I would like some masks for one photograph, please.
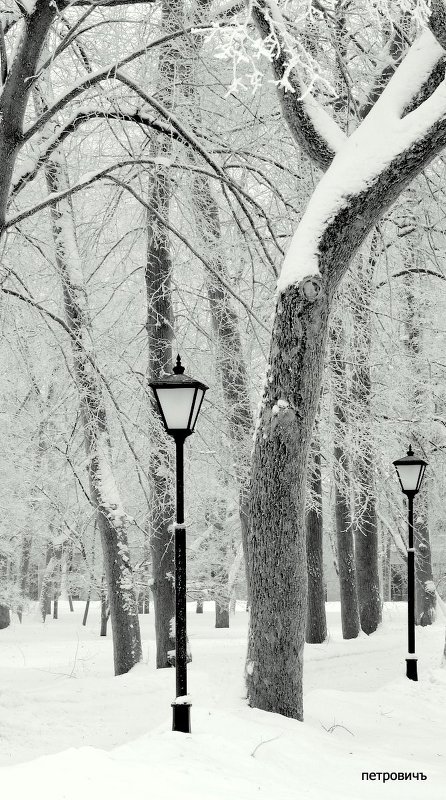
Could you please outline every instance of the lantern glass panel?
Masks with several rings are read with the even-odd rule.
[[[190,429],[193,431],[198,414],[200,409],[204,394],[203,390],[199,388],[196,395],[195,401],[195,405],[193,410],[192,417],[190,425]]]
[[[191,387],[178,387],[173,388],[157,388],[158,399],[162,409],[166,422],[168,430],[189,430],[188,425],[195,392],[195,388]]]
[[[397,469],[402,486],[405,491],[417,491],[421,482],[419,479],[424,471],[421,464],[400,464]]]
[[[426,467],[426,466],[427,465],[423,464],[420,471],[419,479],[417,488],[419,489],[421,486],[422,480],[423,480]]]

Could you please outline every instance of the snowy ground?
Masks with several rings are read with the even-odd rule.
[[[430,629],[416,629],[420,682],[409,682],[404,676],[406,648],[406,609],[404,604],[387,604],[383,627],[373,636],[343,642],[340,631],[339,604],[327,604],[330,639],[327,644],[307,646],[305,673],[305,724],[248,708],[243,698],[243,666],[246,646],[247,616],[241,603],[228,631],[214,629],[212,604],[205,604],[205,613],[197,616],[190,605],[188,623],[193,662],[189,667],[189,686],[192,697],[192,735],[171,732],[171,702],[174,698],[174,671],[154,669],[153,615],[140,617],[146,661],[124,677],[113,678],[111,640],[99,638],[98,606],[92,605],[86,629],[81,624],[83,604],[75,604],[74,614],[61,602],[59,620],[47,619],[44,626],[34,612],[0,632],[0,781],[0,797],[18,800],[97,800],[134,800],[148,797],[158,800],[283,800],[359,800],[378,797],[442,800],[446,797],[446,669],[439,669],[444,635],[443,619]],[[361,781],[361,772],[425,773],[427,780]]]

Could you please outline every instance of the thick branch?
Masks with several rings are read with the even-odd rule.
[[[279,41],[280,50],[273,59],[272,64],[274,75],[279,84],[277,89],[284,116],[293,137],[302,149],[322,170],[326,170],[332,161],[336,152],[347,138],[337,124],[307,90],[295,68],[289,69],[289,63],[293,54],[288,51],[278,28],[278,18],[284,27],[286,23],[281,16],[277,6],[268,0],[258,0],[252,9],[252,16],[263,39],[272,36]],[[285,77],[292,90],[286,91],[282,84]]]
[[[43,45],[51,25],[57,13],[56,5],[45,0],[37,0],[33,13],[26,18],[22,37],[17,48],[16,55],[11,65],[9,73],[0,97],[0,117],[3,117],[2,125],[5,137],[15,142],[21,132],[24,115],[31,87],[29,78],[35,74],[38,61]]]
[[[430,29],[443,49],[446,51],[446,9],[444,0],[431,0],[431,13],[428,21],[428,25]]]

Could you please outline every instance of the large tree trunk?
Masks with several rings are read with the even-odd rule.
[[[334,378],[333,407],[335,426],[334,454],[335,470],[334,476],[335,490],[335,515],[340,591],[342,631],[344,639],[357,638],[360,628],[356,575],[354,542],[350,500],[350,470],[349,459],[346,449],[346,429],[348,424],[346,411],[347,397],[344,355],[344,338],[342,325],[340,321],[337,334],[332,327],[331,334],[331,364]]]
[[[320,449],[314,453],[313,466],[310,476],[310,486],[313,497],[313,506],[306,511],[306,549],[308,586],[306,632],[306,642],[311,643],[322,643],[327,638],[327,631],[325,607],[325,593],[323,559],[323,533],[322,500],[321,461]]]
[[[372,239],[370,257],[368,261],[364,258],[358,258],[358,281],[353,304],[354,331],[353,342],[353,353],[354,365],[352,379],[352,401],[354,408],[353,416],[358,427],[356,435],[356,452],[354,460],[354,499],[355,505],[354,522],[355,554],[359,613],[362,630],[367,634],[374,633],[381,621],[382,603],[379,576],[379,554],[378,521],[376,506],[376,491],[374,477],[374,466],[375,458],[372,445],[371,420],[371,341],[372,335],[370,306],[373,292],[373,274],[376,258],[377,243],[375,234]]]
[[[326,293],[313,291],[311,287],[290,286],[279,298],[272,336],[269,365],[255,443],[250,492],[251,525],[248,534],[248,558],[251,581],[251,607],[246,676],[249,705],[299,719],[303,718],[302,691],[303,652],[305,636],[307,574],[306,565],[304,516],[307,462],[320,392],[328,323],[329,302]]]

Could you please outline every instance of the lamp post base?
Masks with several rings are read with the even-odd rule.
[[[191,733],[190,714],[191,703],[172,703],[171,705],[173,710],[172,731]]]
[[[406,658],[406,677],[411,680],[418,681],[417,666],[417,657]]]

